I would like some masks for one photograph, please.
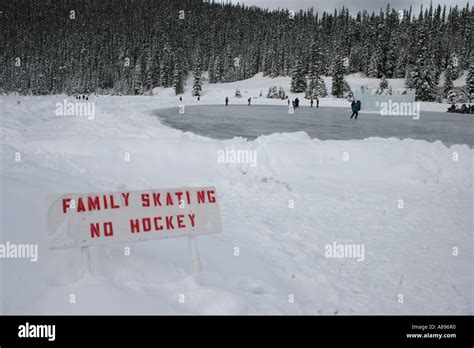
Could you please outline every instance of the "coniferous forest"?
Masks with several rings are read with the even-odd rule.
[[[201,72],[207,71],[210,83],[235,81],[248,78],[260,72],[267,76],[289,75],[294,77],[295,89],[317,88],[320,75],[341,75],[354,72],[363,72],[370,77],[405,78],[407,87],[415,89],[420,100],[435,100],[437,84],[441,73],[446,73],[446,85],[458,77],[462,70],[472,68],[474,27],[474,8],[467,4],[463,7],[438,7],[395,9],[388,6],[375,13],[363,11],[354,14],[343,8],[330,13],[317,13],[313,10],[294,12],[288,10],[272,11],[259,8],[192,0],[181,1],[165,0],[100,0],[68,0],[62,1],[2,0],[0,7],[1,14],[0,92],[39,95],[63,93],[136,94],[149,94],[154,86],[173,87],[177,94],[182,94],[186,76],[192,72],[198,81],[194,89],[200,91]]]

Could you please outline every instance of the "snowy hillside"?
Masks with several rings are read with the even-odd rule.
[[[1,240],[16,243],[39,243],[39,261],[7,259],[1,262],[1,313],[188,314],[462,314],[472,313],[472,160],[474,152],[465,145],[447,147],[440,142],[373,138],[357,141],[313,141],[303,132],[263,136],[253,141],[237,138],[224,141],[210,139],[168,128],[151,115],[151,110],[180,105],[170,89],[157,89],[153,97],[91,97],[96,106],[95,118],[55,116],[55,104],[67,97],[1,97]],[[48,195],[53,193],[126,190],[213,185],[218,190],[224,233],[197,238],[204,271],[192,276],[186,238],[91,248],[93,274],[82,276],[80,250],[48,251],[46,217]],[[231,97],[231,103],[246,103],[248,96],[257,97],[271,85],[289,86],[289,78],[268,79],[257,76],[250,80],[205,86],[200,104],[222,104],[225,96]],[[226,147],[257,150],[258,166],[217,163],[216,152]],[[334,243],[364,244],[364,260],[325,257],[325,247]],[[322,99],[321,104],[347,106],[347,102]],[[197,103],[188,91],[184,95],[184,104]],[[254,103],[279,103],[283,101],[257,98]],[[241,88],[242,99],[232,97],[236,88]],[[422,109],[438,108],[437,104],[423,103]],[[124,247],[131,247],[131,256],[125,256]],[[459,248],[459,255],[453,257],[453,248]],[[124,161],[124,153],[129,153],[130,161]],[[71,295],[75,296],[76,303],[70,303]],[[353,84],[358,77],[346,80]]]
[[[229,97],[231,104],[247,104],[249,96],[252,98],[252,104],[259,105],[286,105],[287,101],[278,100],[274,100],[266,98],[267,93],[270,86],[282,87],[290,99],[299,98],[303,105],[309,105],[309,100],[305,100],[304,93],[290,93],[291,78],[282,76],[273,78],[266,76],[264,77],[262,73],[257,74],[251,78],[240,81],[225,83],[216,83],[210,84],[207,79],[203,81],[203,88],[200,102],[198,103],[196,97],[192,97],[192,83],[193,85],[192,73],[190,73],[186,82],[185,92],[179,96],[183,96],[183,104],[188,105],[196,104],[223,104],[226,97]],[[380,79],[370,78],[361,73],[346,75],[345,79],[348,83],[353,91],[359,89],[363,86],[372,89],[378,88],[380,83]],[[320,106],[343,107],[350,109],[350,104],[346,99],[330,97],[320,98]],[[436,111],[445,112],[447,108],[446,104],[430,102],[420,102],[421,111]],[[158,87],[153,90],[153,95],[158,97],[167,98],[175,100],[176,98],[173,88],[166,88]],[[399,89],[404,89],[404,79],[387,79],[388,83],[394,90]],[[322,77],[326,85],[327,90],[330,91],[332,87],[332,78],[327,76]],[[238,89],[242,93],[240,98],[235,97],[235,91]]]

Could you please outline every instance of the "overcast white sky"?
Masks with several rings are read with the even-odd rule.
[[[430,0],[425,1],[421,0],[335,0],[230,0],[234,3],[243,3],[249,6],[254,5],[269,9],[286,8],[295,10],[304,9],[308,9],[312,7],[319,12],[328,11],[332,12],[335,8],[339,9],[343,6],[349,9],[351,13],[361,10],[366,10],[370,12],[375,11],[379,11],[380,8],[386,8],[387,3],[390,3],[391,7],[398,10],[403,9],[408,9],[411,4],[414,9],[418,10],[422,4],[424,8],[429,6]],[[446,4],[447,7],[457,5],[463,7],[467,4],[468,0],[445,0],[441,1],[437,0],[433,0],[433,5]],[[471,0],[470,3],[474,3],[474,1]]]

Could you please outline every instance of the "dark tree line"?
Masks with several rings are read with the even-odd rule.
[[[156,86],[174,87],[177,93],[182,93],[186,75],[192,70],[200,81],[202,71],[208,71],[210,83],[235,81],[248,78],[259,72],[269,76],[290,75],[300,78],[295,88],[303,88],[303,77],[307,77],[309,82],[305,88],[321,89],[319,76],[362,71],[372,77],[407,78],[407,84],[416,89],[427,100],[434,98],[430,90],[437,82],[441,73],[448,69],[451,80],[460,71],[468,68],[473,55],[474,9],[468,4],[464,7],[434,7],[396,11],[388,6],[376,13],[360,12],[351,16],[346,8],[329,13],[316,13],[312,10],[293,13],[287,10],[271,11],[255,7],[207,3],[196,0],[120,0],[61,0],[0,0],[1,15],[0,89],[6,92],[19,92],[23,94],[87,93],[148,94]],[[195,95],[200,94],[200,87],[197,83],[192,90]]]

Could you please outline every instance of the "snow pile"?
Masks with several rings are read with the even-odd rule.
[[[39,261],[1,259],[1,300],[3,313],[50,313],[247,314],[261,313],[314,314],[347,314],[382,313],[439,314],[472,313],[472,257],[472,150],[465,146],[446,147],[440,142],[373,138],[357,141],[322,141],[311,139],[303,132],[265,136],[252,141],[239,138],[223,141],[209,139],[165,127],[146,111],[180,104],[176,99],[159,93],[156,97],[95,97],[96,115],[92,120],[82,117],[59,117],[54,114],[54,105],[66,97],[20,97],[2,97],[1,157],[2,161],[1,241],[39,244]],[[204,272],[194,276],[190,274],[191,265],[186,238],[92,248],[92,275],[82,276],[80,250],[48,251],[46,222],[47,196],[52,193],[129,190],[206,185],[217,186],[225,233],[197,238]],[[325,256],[325,247],[334,243],[363,244],[365,252],[363,261],[349,258],[329,258]],[[217,152],[226,148],[257,151],[257,165],[218,163]],[[221,84],[202,98],[202,103],[218,103],[240,83]],[[131,255],[125,256],[124,247],[130,247]],[[459,256],[453,256],[453,247],[459,248]],[[251,88],[258,90],[263,83],[259,82]],[[242,94],[250,89],[241,85]]]

